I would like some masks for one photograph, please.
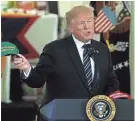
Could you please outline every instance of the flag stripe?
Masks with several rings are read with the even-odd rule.
[[[98,15],[99,15],[104,11],[101,11],[103,10],[99,11]]]
[[[104,17],[99,20],[101,21],[96,22],[95,25],[96,28],[103,22],[107,19],[105,15]]]
[[[96,29],[97,31],[101,31],[99,30],[102,29],[104,26],[105,25],[110,21],[107,19],[106,19],[101,23],[100,24]]]
[[[110,29],[111,30],[115,28],[114,24]]]
[[[112,25],[110,21],[108,20],[104,26],[102,26],[102,28],[98,31],[101,32],[108,28],[109,25],[110,27],[110,23]]]
[[[105,16],[101,19],[100,20],[100,21],[96,23],[95,24],[95,28],[99,28],[97,27],[102,24],[106,19],[107,21],[107,17]]]
[[[102,10],[100,14],[98,14],[98,16],[95,21],[96,22],[100,20],[105,14],[103,12]]]
[[[114,24],[110,24],[103,32],[106,32],[110,30],[110,29],[113,25]]]

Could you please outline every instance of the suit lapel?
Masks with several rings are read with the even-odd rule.
[[[71,37],[67,38],[67,50],[68,48],[69,55],[74,65],[76,70],[82,81],[82,82],[87,90],[89,91],[88,88],[87,82],[84,74],[84,70],[83,65],[81,60],[76,46],[74,41],[72,37],[70,36]]]
[[[87,90],[89,93],[90,91],[91,96],[92,96],[98,93],[98,91],[100,80],[100,59],[99,54],[101,53],[93,54],[93,58],[95,65],[94,80],[93,79],[92,89],[93,90],[89,91],[87,82],[85,77],[83,65],[80,58],[77,48],[74,41],[72,37],[71,36],[67,38],[67,49],[70,57],[73,63],[78,74],[82,81],[82,82]],[[96,40],[92,40],[91,43],[91,47],[94,48],[94,49],[99,51],[99,50],[95,41]]]
[[[100,70],[101,72],[100,67],[100,59],[99,55],[100,53],[95,53],[97,54],[93,54],[92,58],[93,58],[95,65],[95,67],[94,78],[92,86],[91,95],[94,95],[99,92],[96,91],[98,91],[100,80]],[[91,47],[98,51],[99,52],[99,50],[96,43],[95,44],[95,40],[92,40],[91,43]]]

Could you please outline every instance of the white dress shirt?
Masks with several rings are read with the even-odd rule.
[[[84,42],[80,41],[73,36],[75,35],[72,35],[73,39],[75,43],[79,54],[83,65],[83,54],[84,48],[82,46],[85,44],[91,44],[91,41],[90,41],[86,43],[82,43]],[[92,78],[94,78],[94,72],[95,68],[94,61],[92,58],[90,58],[92,71]]]

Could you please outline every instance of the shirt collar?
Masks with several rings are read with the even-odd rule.
[[[81,47],[85,44],[91,44],[91,41],[86,42],[88,43],[83,43],[83,42],[75,38],[76,37],[72,34],[73,39],[78,49],[79,48],[83,48]]]

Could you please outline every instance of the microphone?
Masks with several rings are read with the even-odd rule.
[[[88,48],[89,53],[88,53],[90,57],[94,55],[99,53],[99,51],[94,49],[95,48]]]
[[[92,47],[91,48],[91,44],[86,44],[82,47],[84,47],[88,53],[89,57],[93,56],[94,55],[99,53],[99,51]]]

